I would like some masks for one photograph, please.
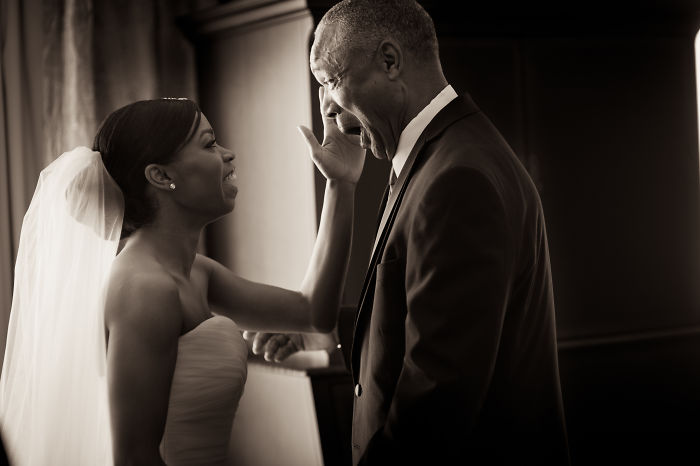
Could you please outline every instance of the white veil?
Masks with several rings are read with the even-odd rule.
[[[10,461],[14,466],[33,465],[112,465],[112,459],[106,377],[106,352],[103,307],[103,289],[118,246],[124,210],[121,192],[104,167],[99,154],[83,146],[62,155],[42,171],[32,201],[23,221],[15,273],[13,297],[6,350],[0,380],[0,426]]]

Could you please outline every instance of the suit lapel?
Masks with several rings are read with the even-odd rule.
[[[388,197],[375,238],[372,253],[372,258],[374,259],[377,248],[384,231],[388,231],[390,228],[387,224],[389,218],[395,210],[394,208],[400,204],[399,199],[402,199],[409,177],[408,175],[411,171],[413,165],[425,142],[422,136],[417,140],[411,153],[410,153],[400,177],[397,179],[396,184],[401,189],[394,189],[391,195]]]
[[[479,110],[467,94],[456,98],[441,110],[429,124],[418,139],[411,152],[394,186],[400,189],[395,188],[387,200],[375,238],[372,254],[360,297],[353,338],[352,353],[352,370],[354,379],[357,380],[359,366],[360,348],[361,343],[357,339],[364,327],[364,323],[371,313],[371,298],[374,294],[376,267],[382,254],[394,220],[397,214],[404,195],[414,171],[415,164],[418,159],[429,155],[424,153],[423,148],[425,144],[439,135],[449,126],[456,121]]]

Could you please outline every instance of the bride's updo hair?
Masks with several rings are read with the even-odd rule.
[[[165,164],[172,160],[181,148],[192,138],[201,119],[201,111],[196,103],[187,99],[158,99],[138,101],[122,107],[108,115],[100,126],[93,143],[93,150],[100,152],[105,167],[122,191],[125,204],[124,218],[121,237],[125,238],[137,229],[153,221],[157,207],[156,200],[148,196],[146,189],[148,183],[144,173],[147,165],[154,163]]]

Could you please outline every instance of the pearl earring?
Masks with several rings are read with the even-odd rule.
[[[175,190],[176,188],[176,187],[175,183],[170,183],[169,187],[171,190]]]

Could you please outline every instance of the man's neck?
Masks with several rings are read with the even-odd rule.
[[[411,152],[418,141],[419,137],[438,113],[451,101],[458,95],[451,86],[447,85],[437,93],[416,115],[404,128],[399,137],[394,155],[391,159],[393,169],[399,177]]]
[[[433,64],[426,65],[424,69],[418,68],[413,73],[407,73],[406,82],[407,95],[405,109],[402,122],[401,131],[449,84],[440,67],[439,63]]]
[[[395,155],[398,147],[400,137],[408,124],[448,85],[448,83],[438,65],[436,70],[434,66],[432,71],[424,74],[417,72],[410,74],[406,77],[406,101],[402,114],[400,115],[399,124],[395,138],[391,147],[387,147],[387,158],[391,161]]]

